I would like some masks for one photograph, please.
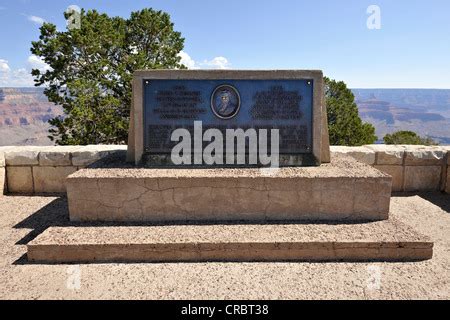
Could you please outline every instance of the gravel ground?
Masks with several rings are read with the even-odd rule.
[[[3,196],[0,201],[0,299],[7,299],[450,299],[450,196],[436,193],[425,193],[417,195],[399,195],[392,197],[391,206],[405,208],[397,218],[429,237],[435,242],[433,260],[411,263],[194,263],[47,265],[29,264],[25,256],[26,244],[49,226],[64,226],[69,224],[66,199],[55,197]]]

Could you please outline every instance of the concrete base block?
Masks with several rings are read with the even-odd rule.
[[[442,168],[441,166],[405,166],[405,182],[404,191],[439,191],[440,189],[441,172]]]
[[[394,145],[367,145],[363,146],[373,150],[376,154],[376,164],[381,165],[402,165],[404,156],[405,148],[404,146]]]
[[[358,147],[336,146],[331,146],[331,152],[334,154],[345,154],[350,156],[354,158],[359,161],[369,165],[374,165],[375,163],[375,151],[365,147]]]
[[[4,152],[2,149],[2,147],[0,147],[0,168],[5,167],[6,163],[5,159]]]
[[[43,263],[154,262],[249,261],[413,261],[431,259],[433,254],[433,242],[395,219],[385,221],[357,224],[340,225],[332,224],[303,224],[249,225],[188,225],[125,227],[51,227],[27,245],[29,261]]]
[[[441,147],[437,146],[406,146],[405,153],[405,166],[412,166],[416,165],[421,166],[439,166],[443,164],[446,153],[445,149]]]
[[[402,191],[403,189],[404,172],[404,168],[402,166],[392,165],[375,165],[375,168],[391,176],[392,176],[392,191],[397,192]]]
[[[0,197],[5,193],[6,181],[6,172],[5,167],[0,167]]]
[[[34,183],[35,187],[35,192],[40,193],[61,193],[66,192],[65,181],[68,176],[76,171],[76,167],[34,167],[33,170]]]
[[[446,193],[450,194],[450,166],[448,166],[447,169],[446,174],[446,178],[443,178],[444,181],[446,181],[445,184],[445,189],[444,189]],[[450,157],[449,158],[450,160]]]
[[[42,166],[71,166],[70,151],[66,151],[58,150],[56,146],[55,148],[56,151],[52,151],[40,152],[39,157],[39,165]]]
[[[392,180],[389,176],[348,156],[334,156],[330,164],[325,164],[319,167],[283,168],[273,172],[256,169],[154,169],[132,168],[99,168],[83,169],[68,177],[67,183],[70,217],[72,221],[215,221],[244,220],[248,221],[301,220],[379,220],[388,218]]]
[[[9,166],[29,166],[38,165],[39,163],[38,159],[39,151],[38,149],[34,150],[24,147],[18,147],[17,150],[8,152],[5,155],[6,165]]]
[[[32,171],[32,167],[7,167],[7,176],[8,192],[15,193],[34,193],[33,178]]]

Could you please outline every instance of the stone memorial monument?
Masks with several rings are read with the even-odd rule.
[[[144,71],[135,73],[133,85],[133,109],[131,113],[131,128],[129,138],[128,160],[140,164],[169,164],[171,152],[176,143],[171,140],[171,135],[174,130],[181,128],[188,130],[194,137],[194,122],[201,122],[203,131],[211,128],[220,130],[225,138],[227,129],[258,130],[279,130],[279,153],[281,165],[299,166],[306,165],[319,165],[323,162],[329,162],[329,148],[327,127],[323,121],[326,117],[326,113],[323,109],[323,76],[321,71]],[[233,162],[232,166],[239,165]],[[246,162],[244,166],[251,165]],[[191,165],[195,162],[192,158]]]
[[[128,150],[126,156],[107,159],[70,175],[67,181],[67,192],[71,222],[82,223],[71,228],[51,228],[28,245],[28,258],[34,261],[67,262],[116,261],[274,261],[283,260],[356,261],[367,260],[396,261],[430,259],[432,254],[432,243],[397,221],[389,219],[392,178],[369,166],[343,155],[330,158],[322,71],[252,71],[154,70],[136,72],[133,81],[133,103],[131,108]],[[85,223],[134,223],[126,226],[115,225],[88,227]]]

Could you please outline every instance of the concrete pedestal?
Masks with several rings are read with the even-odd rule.
[[[151,169],[123,167],[118,163],[107,168],[92,168],[81,170],[69,176],[66,183],[71,221],[259,221],[308,220],[358,221],[363,220],[383,220],[388,218],[392,178],[371,167],[346,156],[337,156],[328,164],[324,164],[319,167],[282,168],[277,171],[254,169]]]
[[[132,262],[162,262],[253,261],[414,261],[430,259],[433,254],[433,244],[428,238],[417,233],[408,226],[395,219],[357,224],[232,224],[141,226],[125,226],[91,227],[87,226],[67,227],[51,227],[34,240],[28,244],[28,260],[36,262],[47,263]]]

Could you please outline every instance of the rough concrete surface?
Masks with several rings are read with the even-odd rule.
[[[342,154],[333,154],[331,157],[331,163],[322,164],[321,166],[301,167],[285,167],[270,171],[270,169],[262,170],[258,168],[233,168],[194,169],[190,168],[184,169],[158,169],[138,168],[124,162],[121,153],[102,160],[88,169],[79,170],[74,174],[70,176],[70,179],[103,178],[165,178],[169,177],[174,178],[257,178],[261,177],[274,178],[294,178],[298,177],[307,178],[337,178],[344,177],[371,178],[386,177],[386,175],[371,167],[359,162],[350,156]]]
[[[450,196],[436,193],[426,193],[418,195],[400,195],[392,198],[392,208],[403,208],[396,218],[431,238],[435,242],[433,260],[408,263],[179,263],[52,265],[30,264],[24,256],[27,244],[49,227],[69,225],[66,199],[50,197],[4,196],[0,201],[0,299],[178,299],[182,298],[199,299],[386,299],[450,299]],[[77,274],[80,280],[80,288],[75,287]]]
[[[227,169],[166,169],[128,168],[124,162],[119,160],[113,167],[104,167],[83,169],[69,176],[67,180],[67,191],[69,202],[71,221],[182,221],[255,220],[259,221],[320,219],[321,220],[379,220],[388,218],[392,178],[385,174],[348,156],[340,155],[333,155],[331,163],[324,164],[319,167],[293,167],[276,169],[269,175],[266,171],[253,168]]]
[[[28,244],[27,257],[29,261],[46,263],[65,262],[69,263],[116,262],[179,262],[184,261],[197,262],[226,261],[230,262],[295,261],[411,261],[431,259],[433,243],[394,217],[388,220],[373,222],[345,224],[339,223],[314,223],[310,222],[302,224],[287,222],[272,224],[249,224],[235,223],[231,224],[181,225],[109,226],[50,227],[35,239]]]
[[[373,150],[363,146],[358,147],[338,146],[332,146],[330,147],[332,154],[346,154],[351,156],[357,160],[364,163],[371,165],[374,165],[375,163],[376,158],[376,154]]]
[[[375,165],[374,167],[382,172],[392,176],[392,191],[396,192],[398,191],[402,191],[404,182],[404,167],[396,165]]]
[[[15,193],[31,193],[34,191],[33,176],[32,167],[11,167],[7,169],[6,174],[8,185],[7,191]]]
[[[404,183],[404,187],[405,191],[415,191],[419,190],[432,191],[438,191],[440,188],[441,170],[442,170],[440,166],[406,166],[404,174],[405,176]]]
[[[6,172],[5,168],[0,166],[0,197],[2,197],[4,193],[6,181],[5,176],[6,178]]]
[[[34,191],[38,193],[43,192],[65,192],[66,190],[65,183],[66,177],[76,171],[76,167],[66,166],[68,167],[34,167],[33,171]]]

